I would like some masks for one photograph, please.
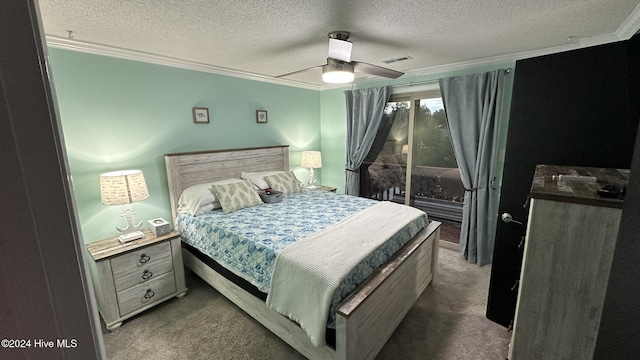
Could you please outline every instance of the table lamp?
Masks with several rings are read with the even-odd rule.
[[[301,158],[301,167],[309,168],[309,183],[308,188],[318,188],[315,184],[314,168],[322,168],[321,151],[303,151]]]
[[[142,227],[142,220],[136,225],[134,225],[131,218],[134,213],[130,204],[136,202],[146,199],[149,196],[147,186],[142,171],[138,170],[124,170],[119,171],[104,173],[100,175],[100,180],[101,202],[105,205],[122,205],[123,213],[121,216],[127,218],[127,226],[124,228],[117,227],[115,228],[123,234],[119,237],[120,242],[124,243],[145,237],[143,232],[139,231]]]

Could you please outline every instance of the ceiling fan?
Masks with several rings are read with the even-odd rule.
[[[398,71],[359,61],[351,61],[351,57],[352,43],[348,41],[350,33],[345,31],[336,31],[328,33],[329,41],[329,47],[327,61],[327,65],[320,65],[277,76],[276,77],[280,78],[318,68],[322,68],[323,75],[322,76],[323,81],[329,83],[348,83],[354,80],[354,71],[394,79],[404,74]]]

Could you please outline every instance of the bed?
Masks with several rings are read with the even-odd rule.
[[[267,305],[265,300],[235,281],[233,276],[213,266],[186,245],[183,251],[185,265],[239,307],[306,357],[313,359],[370,359],[375,357],[416,300],[428,284],[435,281],[438,254],[439,222],[431,221],[396,253],[335,307],[335,343],[316,346],[309,336],[298,324],[277,312]],[[269,147],[169,154],[165,154],[165,160],[172,213],[174,219],[178,216],[177,209],[178,199],[183,190],[193,185],[241,176],[244,171],[289,171],[289,146],[274,146]]]

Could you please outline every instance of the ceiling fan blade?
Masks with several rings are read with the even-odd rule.
[[[345,62],[351,62],[352,43],[351,42],[334,38],[330,38],[329,43],[328,58],[339,60]]]
[[[319,68],[321,68],[326,65],[317,65],[319,66],[315,66],[308,68],[307,68],[284,74],[275,76],[277,78],[287,77],[288,76],[304,72],[314,69]]]
[[[362,72],[367,74],[390,78],[394,79],[399,77],[405,73],[398,71],[363,62],[353,61],[351,63],[354,67],[354,71]]]

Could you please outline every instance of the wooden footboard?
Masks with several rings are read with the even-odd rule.
[[[327,346],[317,347],[313,345],[305,332],[294,322],[272,310],[262,301],[216,272],[187,251],[182,251],[185,265],[243,310],[307,358],[314,359],[373,359],[378,353],[428,284],[435,282],[438,259],[438,243],[440,228],[440,222],[431,221],[429,225],[401,249],[396,256],[374,274],[346,300],[338,308],[336,322],[336,349]]]
[[[441,223],[432,220],[427,227],[399,251],[393,259],[380,269],[361,287],[338,308],[336,322],[336,345],[337,359],[374,359],[428,284],[435,281],[438,258],[438,244]]]

